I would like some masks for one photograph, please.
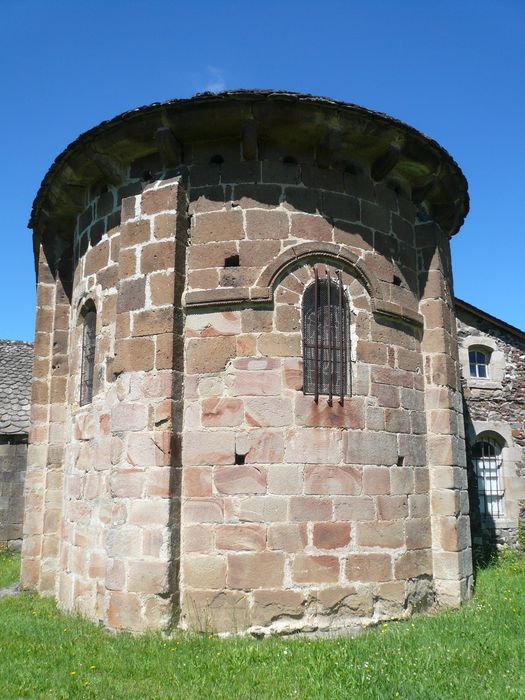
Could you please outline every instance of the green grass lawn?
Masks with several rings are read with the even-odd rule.
[[[233,639],[225,641],[213,637],[177,634],[167,640],[158,635],[135,637],[125,634],[108,634],[92,623],[59,613],[52,601],[27,594],[0,600],[0,698],[90,698],[134,700],[144,698],[204,698],[208,700],[256,698],[303,698],[323,699],[414,698],[525,699],[525,558],[511,555],[479,572],[473,601],[458,611],[446,611],[433,617],[419,616],[408,622],[385,624],[354,639]],[[0,581],[11,583],[18,558],[4,554],[0,558]]]

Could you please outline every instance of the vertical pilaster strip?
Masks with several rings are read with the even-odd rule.
[[[180,482],[181,398],[183,361],[181,297],[184,281],[187,222],[185,190],[180,178],[153,183],[140,196],[124,200],[121,232],[116,330],[116,354],[113,366],[119,401],[111,410],[111,430],[118,455],[112,464],[111,481],[115,507],[124,515],[107,531],[106,546],[111,582],[107,581],[108,592],[107,623],[114,628],[124,627],[137,630],[169,627],[178,609],[178,598]]]
[[[31,413],[31,426],[29,435],[28,456],[25,486],[25,511],[23,533],[21,577],[21,585],[27,587],[39,587],[41,575],[41,563],[43,548],[45,496],[47,470],[50,412],[51,374],[53,343],[53,320],[56,298],[56,282],[44,246],[40,243],[37,273],[37,290]]]
[[[425,327],[422,344],[425,380],[425,406],[427,418],[427,458],[429,466],[430,481],[433,574],[438,603],[447,606],[458,605],[470,597],[472,584],[472,560],[469,521],[468,491],[462,402],[455,322],[452,298],[452,280],[449,241],[436,224],[428,223],[416,227],[416,236],[420,249],[420,283],[421,297],[420,310],[425,320]]]

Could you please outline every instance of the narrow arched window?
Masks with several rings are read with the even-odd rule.
[[[481,514],[494,517],[504,517],[504,494],[502,470],[502,447],[494,438],[484,437],[473,444],[472,455],[476,474],[477,486]]]
[[[93,385],[95,358],[96,338],[96,312],[94,305],[90,304],[85,307],[82,313],[82,342],[81,365],[80,392],[80,405],[85,405],[92,402],[93,394]]]
[[[302,304],[303,318],[303,390],[305,394],[314,394],[316,402],[320,394],[326,394],[330,405],[334,395],[339,397],[341,403],[350,392],[348,364],[349,352],[349,310],[347,296],[343,287],[340,270],[334,280],[328,271],[320,275],[316,267],[314,281],[305,291]]]
[[[489,352],[484,349],[469,349],[469,363],[470,375],[471,377],[484,379],[489,377],[490,352]]]

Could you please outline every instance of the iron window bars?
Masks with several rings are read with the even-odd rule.
[[[347,297],[342,282],[341,271],[337,271],[335,280],[325,268],[324,278],[320,279],[319,270],[314,268],[314,281],[306,290],[303,296],[303,392],[314,396],[317,403],[320,394],[328,394],[328,404],[332,405],[333,395],[339,396],[339,400],[342,405],[346,394],[350,393],[350,381],[348,369],[349,323],[349,309]]]
[[[483,440],[475,443],[472,449],[472,454],[476,473],[478,494],[481,514],[496,517],[504,517],[503,498],[504,494],[502,474],[502,465],[501,446],[492,438],[484,438]]]
[[[96,310],[90,310],[85,313],[83,320],[82,337],[82,358],[81,371],[80,394],[80,405],[82,406],[92,402],[93,394],[93,384],[95,357],[96,337]]]

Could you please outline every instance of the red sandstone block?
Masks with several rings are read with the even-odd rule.
[[[127,589],[129,592],[162,594],[168,591],[168,563],[148,560],[142,561],[133,561],[129,562],[128,567]]]
[[[128,431],[138,431],[143,430],[147,427],[148,415],[148,407],[141,404],[132,404],[122,402],[113,407],[111,414],[111,427],[113,432]]]
[[[146,473],[145,490],[144,492],[147,497],[155,497],[168,498],[175,489],[170,484],[170,476],[171,469],[167,466],[162,467],[149,467]]]
[[[376,499],[378,519],[383,520],[394,520],[403,519],[408,517],[408,497],[404,495],[391,496],[387,495],[379,495]]]
[[[175,243],[172,239],[160,242],[154,243],[143,246],[141,255],[140,266],[142,274],[146,274],[157,271],[175,267]]]
[[[365,466],[363,469],[363,493],[372,495],[379,494],[389,494],[390,490],[390,470],[386,467],[373,467]]]
[[[266,543],[266,530],[265,526],[256,524],[227,524],[216,527],[216,549],[221,550],[244,551],[261,551],[265,549]]]
[[[186,497],[204,497],[212,495],[212,471],[211,467],[184,467],[182,471],[182,494]]]
[[[403,546],[405,542],[404,533],[404,521],[396,521],[361,522],[357,523],[357,542],[358,546],[370,547],[397,548]]]
[[[234,377],[234,381],[232,393],[236,396],[278,395],[281,391],[281,382],[279,373],[276,371],[236,371]]]
[[[240,425],[243,422],[244,416],[243,400],[231,398],[220,398],[212,397],[205,399],[202,403],[202,423],[203,427],[232,427]]]
[[[283,459],[284,447],[283,435],[279,432],[269,432],[265,430],[253,430],[248,433],[249,449],[246,455],[245,460],[246,464],[264,464],[281,463]]]
[[[283,497],[267,495],[261,496],[252,496],[241,499],[236,502],[236,515],[240,521],[268,523],[287,520],[287,499]]]
[[[202,588],[215,589],[224,588],[226,580],[226,560],[223,556],[211,555],[189,555],[184,558],[183,565],[183,580],[185,588]]]
[[[224,518],[224,503],[222,498],[192,498],[186,500],[183,504],[183,522],[188,523],[198,523],[223,522]]]
[[[348,555],[346,563],[346,576],[349,581],[358,581],[367,582],[388,581],[392,579],[392,564],[390,555],[381,553],[359,553]]]
[[[234,209],[225,211],[207,212],[199,214],[194,217],[194,223],[191,234],[192,243],[197,244],[202,244],[244,239],[244,234],[242,212]]]
[[[150,215],[155,214],[159,212],[177,209],[178,187],[176,184],[172,186],[167,186],[157,189],[152,189],[144,191],[141,197],[141,210],[143,214]]]
[[[332,241],[333,233],[333,225],[330,221],[321,216],[306,214],[293,214],[291,218],[291,233],[293,237],[310,241]]]
[[[313,525],[313,545],[318,549],[335,549],[345,547],[350,543],[351,533],[351,525],[347,522],[320,522]]]
[[[297,554],[294,559],[292,566],[292,577],[295,583],[334,583],[338,581],[340,569],[339,559],[337,557],[325,555],[314,556],[303,554]]]
[[[432,575],[432,554],[431,550],[415,550],[408,551],[400,556],[395,563],[395,579],[411,579],[419,576]]]
[[[262,239],[266,240],[273,239],[282,239],[288,237],[289,225],[288,216],[286,212],[276,211],[271,212],[255,210],[246,212],[246,225],[247,237],[250,239]]]
[[[406,529],[406,541],[407,549],[413,550],[422,549],[429,549],[432,545],[432,538],[430,518],[417,518],[407,520],[405,525]]]
[[[340,461],[341,451],[341,435],[340,431],[325,429],[304,428],[302,429],[290,429],[287,434],[287,441],[285,455],[286,461],[292,463],[301,463],[310,464],[314,463],[323,464],[336,464]]]
[[[332,500],[327,498],[321,498],[313,496],[295,496],[290,498],[290,519],[296,522],[319,521],[326,521],[332,519]]]
[[[184,465],[188,466],[230,464],[234,464],[235,444],[235,436],[234,432],[218,431],[212,432],[187,432],[184,437],[183,444],[183,461]]]
[[[259,552],[255,554],[228,554],[228,562],[227,583],[229,588],[238,589],[270,588],[282,586],[284,573],[284,555],[279,552]]]
[[[344,466],[306,465],[304,472],[305,494],[322,494],[359,495],[361,491],[361,472],[357,467]]]
[[[167,525],[169,518],[169,511],[170,505],[168,499],[153,498],[146,500],[136,500],[131,502],[129,518],[129,523],[139,525]]]
[[[225,312],[220,312],[201,314],[194,314],[187,316],[185,329],[186,333],[186,337],[207,337],[237,335],[241,332],[241,313],[237,311],[227,311]]]
[[[216,468],[214,472],[214,479],[215,487],[220,494],[260,494],[266,492],[266,473],[261,469],[256,467],[244,465],[240,466]]]
[[[295,421],[297,425],[327,427],[342,427],[359,429],[364,427],[365,416],[364,407],[364,400],[360,397],[355,397],[347,398],[342,406],[337,400],[334,400],[333,405],[329,406],[327,402],[322,399],[316,404],[314,397],[298,394],[295,400]],[[302,373],[301,375],[301,385],[302,383]]]
[[[282,550],[286,552],[292,553],[301,551],[305,549],[308,540],[307,527],[306,523],[274,523],[268,526],[268,532],[267,536],[268,542],[268,548],[274,550]]]
[[[126,593],[118,591],[112,591],[109,596],[108,623],[112,628],[119,629],[139,629],[141,620],[140,615],[140,602],[136,593]]]
[[[278,427],[290,425],[292,422],[292,408],[290,400],[277,397],[259,397],[246,400],[246,422],[250,425],[260,427]]]
[[[213,545],[213,530],[211,526],[200,523],[196,525],[188,525],[183,528],[182,546],[183,552],[206,553],[211,552]]]

